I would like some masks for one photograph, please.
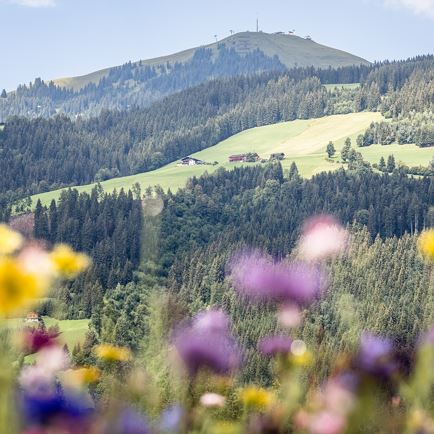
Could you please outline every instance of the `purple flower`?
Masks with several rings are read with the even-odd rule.
[[[159,429],[165,433],[178,432],[182,419],[184,415],[184,409],[178,405],[174,405],[165,409],[161,416],[159,423]]]
[[[319,267],[312,264],[301,263],[301,262],[287,264],[285,263],[273,263],[257,253],[252,254],[241,255],[232,262],[231,271],[232,280],[234,285],[239,292],[251,298],[263,301],[271,301],[283,303],[295,303],[299,305],[305,305],[310,303],[321,295],[326,285],[326,280],[324,275]]]
[[[194,320],[193,325],[195,328],[204,330],[206,329],[211,331],[224,332],[229,330],[229,320],[226,314],[221,310],[212,309],[214,310],[203,311],[197,314]]]
[[[292,339],[286,336],[280,335],[272,336],[266,337],[260,340],[258,344],[258,348],[260,352],[264,355],[269,357],[273,357],[279,354],[288,354],[291,349]]]
[[[434,326],[432,326],[429,330],[422,335],[419,340],[419,344],[422,345],[426,344],[429,345],[434,345]]]
[[[391,341],[388,339],[377,336],[367,332],[364,332],[361,337],[360,346],[357,361],[357,366],[364,371],[370,374],[382,376],[389,376],[394,371],[396,366],[392,358],[392,353],[393,347]]]
[[[218,373],[228,373],[238,366],[240,359],[239,351],[235,342],[228,332],[229,321],[226,315],[221,311],[216,311],[200,312],[193,320],[190,326],[182,328],[175,334],[174,343],[177,350],[186,367],[191,375],[195,375],[201,368],[206,367]]]
[[[116,432],[120,434],[151,434],[151,430],[147,421],[146,418],[141,415],[134,410],[130,408],[125,408],[121,413],[117,421],[117,428]]]
[[[72,421],[78,428],[94,411],[94,405],[89,395],[83,394],[75,394],[65,393],[59,385],[56,385],[54,389],[49,391],[49,393],[31,393],[28,391],[23,391],[19,394],[21,409],[25,422],[30,426],[34,424],[45,424],[60,418],[65,421]]]
[[[57,338],[61,334],[53,331],[48,331],[41,329],[27,327],[23,333],[23,345],[26,353],[31,354],[37,352],[43,348],[55,345]]]

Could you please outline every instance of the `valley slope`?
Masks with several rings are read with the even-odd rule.
[[[186,181],[193,176],[200,176],[206,172],[211,173],[222,167],[228,169],[241,165],[249,165],[253,163],[228,163],[228,157],[233,154],[251,152],[257,152],[261,158],[268,159],[271,153],[284,151],[286,158],[282,162],[283,168],[288,170],[292,162],[296,163],[300,173],[304,176],[309,177],[322,171],[335,170],[343,166],[337,162],[333,163],[326,160],[325,148],[329,141],[334,141],[338,154],[347,136],[351,138],[354,146],[357,135],[363,132],[371,123],[384,119],[380,113],[362,112],[353,114],[329,116],[321,118],[280,123],[246,130],[202,151],[192,154],[192,157],[211,163],[218,161],[219,165],[203,165],[179,167],[176,161],[156,170],[129,176],[111,179],[100,183],[106,192],[110,192],[116,189],[130,189],[135,183],[139,183],[143,189],[149,186],[159,185],[166,189],[176,190],[184,186]],[[434,148],[419,148],[414,145],[396,145],[385,146],[375,145],[364,148],[357,148],[368,162],[377,163],[381,156],[386,157],[392,153],[396,160],[411,165],[427,165],[434,154]],[[52,199],[58,199],[62,189],[32,196],[34,206],[39,198],[44,205],[49,205]],[[76,187],[80,191],[91,191],[95,183]]]

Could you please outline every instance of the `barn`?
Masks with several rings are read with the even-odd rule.
[[[186,166],[201,165],[206,163],[205,162],[201,160],[191,157],[183,157],[177,165]]]

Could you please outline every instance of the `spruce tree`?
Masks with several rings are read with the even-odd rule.
[[[344,162],[347,162],[351,148],[351,139],[349,138],[347,138],[341,151],[341,157]]]
[[[394,155],[389,155],[388,159],[387,160],[387,164],[386,169],[387,167],[387,172],[391,173],[392,172],[394,171],[396,167],[396,163],[395,160]]]
[[[330,141],[327,146],[326,150],[328,157],[328,158],[332,158],[335,154],[336,151],[334,145],[332,141]]]

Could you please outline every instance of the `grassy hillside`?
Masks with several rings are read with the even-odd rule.
[[[61,334],[59,339],[62,344],[67,344],[71,351],[77,343],[83,343],[88,329],[89,320],[85,319],[81,320],[59,320],[49,317],[42,317],[47,328],[58,324]],[[26,325],[21,318],[19,319],[15,319],[5,320],[5,322],[10,329],[18,329]]]
[[[157,170],[109,180],[101,183],[106,191],[123,188],[127,189],[137,182],[143,187],[159,184],[166,189],[170,188],[174,190],[184,185],[187,179],[193,176],[199,176],[205,172],[212,172],[220,167],[231,168],[240,163],[228,163],[229,155],[237,153],[256,152],[263,158],[268,158],[272,152],[284,152],[287,158],[282,162],[285,169],[289,168],[292,161],[296,162],[302,175],[307,177],[324,170],[333,170],[339,168],[341,164],[326,162],[325,157],[325,147],[330,140],[334,141],[338,150],[341,148],[346,137],[352,137],[354,143],[358,134],[366,129],[372,121],[377,121],[381,119],[381,114],[365,112],[354,114],[331,116],[317,119],[299,120],[250,129],[195,154],[193,156],[210,163],[218,161],[218,165],[178,167],[175,161]],[[377,162],[382,154],[393,153],[398,161],[402,160],[409,164],[420,164],[419,161],[428,161],[434,150],[420,149],[413,146],[390,145],[382,147],[375,146],[361,150],[369,161]],[[61,189],[33,196],[33,204],[39,199],[46,205],[59,196]],[[94,184],[77,187],[79,191],[90,191]]]
[[[347,66],[355,64],[370,64],[366,60],[343,51],[328,47],[306,39],[296,36],[250,32],[241,32],[217,42],[205,46],[216,52],[219,44],[224,43],[229,48],[233,48],[241,55],[258,49],[270,57],[277,55],[282,63],[288,67],[301,66],[315,66],[320,68]],[[57,85],[77,90],[90,83],[97,83],[110,72],[110,67],[83,76],[57,79],[53,80]],[[173,64],[177,62],[183,63],[188,61],[192,58],[196,48],[193,48],[170,55],[146,60],[142,60],[142,64],[147,65]]]

